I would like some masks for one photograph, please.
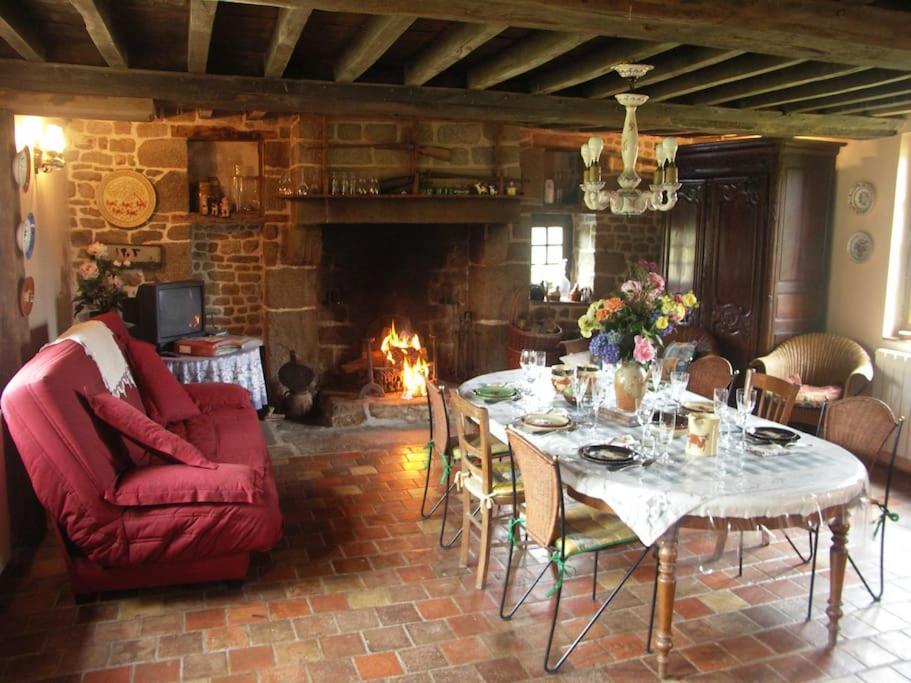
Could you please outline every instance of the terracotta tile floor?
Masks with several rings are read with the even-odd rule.
[[[327,681],[368,680],[508,682],[543,678],[542,659],[550,606],[541,589],[510,623],[496,616],[506,548],[495,549],[487,591],[475,591],[472,570],[458,568],[458,549],[442,550],[437,547],[438,521],[421,522],[418,512],[425,458],[423,430],[336,430],[271,423],[265,428],[276,467],[287,527],[284,542],[269,555],[256,558],[249,580],[242,585],[203,585],[94,596],[76,602],[68,589],[55,541],[47,540],[32,557],[19,559],[0,579],[0,673],[1,680],[132,681]],[[729,550],[710,574],[699,570],[699,557],[711,549],[711,538],[694,532],[683,534],[671,674],[675,677],[735,681],[793,681],[832,678],[869,681],[911,680],[911,565],[907,551],[911,537],[911,496],[899,493],[896,506],[902,521],[889,527],[888,583],[883,603],[874,606],[850,572],[840,644],[833,652],[825,649],[826,554],[822,552],[813,621],[804,622],[808,572],[778,535],[770,546],[758,547],[758,534],[749,534],[743,578],[736,578],[735,553]],[[653,565],[643,566],[570,661],[559,678],[584,681],[654,679],[655,657],[643,654]],[[573,561],[576,574],[567,580],[559,638],[565,644],[592,612],[590,559]],[[636,549],[602,555],[599,584],[608,589]],[[534,552],[524,565],[525,577],[542,555]],[[828,532],[819,547],[828,547]]]

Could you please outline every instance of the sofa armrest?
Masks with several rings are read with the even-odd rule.
[[[244,388],[236,384],[210,382],[192,383],[183,385],[200,410],[205,413],[221,408],[252,408],[249,392]]]
[[[216,469],[202,469],[184,465],[149,466],[131,469],[120,475],[114,485],[104,492],[104,499],[111,503],[122,507],[172,505],[196,503],[254,503],[261,499],[262,493],[261,475],[248,465],[220,463]]]

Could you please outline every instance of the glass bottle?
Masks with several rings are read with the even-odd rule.
[[[235,208],[238,212],[247,210],[246,201],[244,194],[244,181],[243,170],[239,164],[234,164],[234,174],[232,178],[232,198]]]

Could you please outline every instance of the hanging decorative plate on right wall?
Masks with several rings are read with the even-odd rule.
[[[858,231],[851,235],[848,241],[847,246],[848,253],[851,259],[857,263],[862,263],[867,261],[870,257],[873,247],[873,240],[870,234],[864,231]]]
[[[858,214],[866,214],[873,206],[875,199],[875,189],[871,183],[864,181],[858,181],[851,189],[849,193],[849,207]]]

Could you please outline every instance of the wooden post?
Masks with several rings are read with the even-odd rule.
[[[674,526],[666,532],[658,542],[658,570],[656,647],[657,653],[658,674],[661,679],[666,678],[670,651],[672,647],[672,622],[676,584],[675,572],[676,568],[678,535],[678,528]]]

